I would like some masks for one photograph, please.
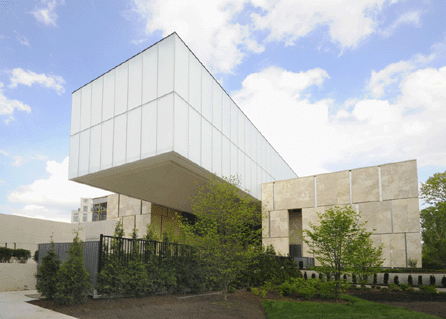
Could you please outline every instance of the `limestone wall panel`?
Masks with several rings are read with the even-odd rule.
[[[361,213],[361,223],[368,221],[365,225],[366,230],[370,232],[374,231],[374,233],[392,233],[391,222],[391,211],[392,207],[391,205],[391,201],[385,201],[381,202],[375,202],[359,203],[359,209]]]
[[[404,199],[392,200],[393,226],[393,232],[420,232],[420,224],[419,220],[420,216],[418,198],[410,198],[408,199]]]
[[[305,177],[275,182],[274,198],[275,202],[275,210],[315,207],[314,177],[312,176],[309,177]]]
[[[263,184],[262,185],[262,209],[265,211],[269,211],[273,210],[273,183],[265,183]]]
[[[341,172],[331,173],[327,174],[317,175],[316,183],[317,193],[317,205],[320,206],[348,204],[350,203],[350,192],[349,171],[343,171]]]
[[[373,201],[379,201],[380,198],[379,193],[379,178],[378,167],[374,167],[362,168],[352,170],[352,202],[357,203]]]
[[[141,200],[133,198],[123,195],[121,195],[120,198],[119,208],[120,212],[120,216],[124,216],[139,215],[141,214]]]
[[[392,199],[398,199],[418,197],[418,188],[417,165],[415,160],[405,162],[386,164],[381,166],[382,195],[383,200]]]
[[[123,228],[125,233],[125,237],[130,238],[132,234],[135,224],[135,216],[133,215],[129,216],[123,216],[122,218]]]
[[[379,246],[379,245],[383,244],[382,257],[384,259],[382,267],[391,267],[391,243],[390,245],[391,239],[391,234],[383,234],[381,235],[371,235],[371,238],[373,242],[375,247]]]
[[[289,217],[288,210],[282,210],[280,211],[271,211],[270,214],[270,236],[273,237],[288,237],[289,235]]]
[[[262,237],[270,237],[269,226],[269,212],[268,212],[266,213],[265,213],[262,219]]]
[[[107,198],[107,219],[116,219],[119,217],[118,210],[118,200],[119,196],[118,194],[114,194],[112,195],[108,195]]]
[[[142,207],[141,212],[144,216],[144,214],[149,214],[151,213],[152,203],[144,201],[142,201]]]
[[[151,221],[151,215],[149,214],[146,214],[142,215],[136,215],[135,218],[136,229],[138,230],[137,234],[139,239],[146,235],[147,231],[146,232],[147,226],[148,225],[149,225]]]
[[[421,242],[421,235],[418,231],[418,233],[407,233],[406,235],[407,247],[407,258],[417,260],[417,267],[422,267],[422,257],[421,253],[422,249]]]
[[[265,248],[270,245],[273,245],[274,248],[276,253],[284,255],[288,255],[289,253],[289,238],[287,237],[283,237],[281,238],[263,238],[263,245]]]

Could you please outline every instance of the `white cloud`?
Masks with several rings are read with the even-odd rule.
[[[397,20],[384,30],[383,29],[382,34],[385,36],[389,36],[393,34],[396,29],[402,25],[412,24],[418,27],[421,25],[420,20],[421,16],[421,12],[419,11],[408,11],[410,12],[406,12],[399,16]]]
[[[48,178],[35,180],[32,184],[21,186],[16,190],[9,194],[8,199],[11,202],[19,202],[30,205],[37,205],[47,207],[53,207],[61,210],[67,208],[78,209],[80,197],[100,197],[110,193],[102,190],[73,182],[68,180],[68,157],[61,163],[53,161],[47,161],[46,171],[50,174]]]
[[[275,41],[283,42],[287,45],[294,45],[298,39],[309,36],[312,31],[319,29],[328,32],[327,40],[340,46],[341,50],[355,48],[364,40],[374,34],[390,34],[394,30],[404,24],[420,25],[420,11],[406,12],[400,16],[383,31],[383,10],[402,0],[350,0],[314,1],[292,0],[203,0],[199,1],[191,0],[132,0],[133,10],[145,24],[145,32],[150,35],[160,31],[163,37],[176,31],[197,55],[202,62],[214,73],[231,73],[236,66],[240,64],[246,55],[263,52],[265,46],[268,42]],[[138,34],[136,39],[130,42],[138,44],[144,41],[144,36]]]
[[[251,13],[254,24],[257,29],[269,31],[266,41],[283,41],[288,45],[293,45],[300,38],[309,35],[311,31],[321,27],[327,27],[331,42],[337,43],[343,48],[355,48],[360,42],[379,30],[379,15],[385,5],[390,5],[399,1],[397,0],[390,1],[384,0],[355,0],[321,1],[281,0],[279,1],[252,1],[254,5],[262,9],[263,13]]]
[[[19,167],[22,166],[25,161],[25,160],[22,156],[18,155],[13,157],[14,158],[14,162],[11,165],[15,167]]]
[[[0,180],[0,184],[6,183],[6,181],[4,180]]]
[[[240,64],[246,52],[262,52],[264,48],[251,38],[249,27],[233,21],[242,10],[247,0],[219,0],[213,1],[205,0],[197,1],[175,0],[171,1],[155,0],[150,1],[142,0],[133,0],[133,9],[146,23],[146,33],[151,34],[157,31],[161,31],[162,35],[166,36],[176,30],[180,36],[191,48],[201,61],[214,73],[230,73],[234,67]]]
[[[25,217],[42,219],[63,222],[67,222],[67,223],[71,222],[71,213],[69,210],[51,209],[47,209],[46,207],[37,205],[27,205],[22,208],[14,208],[7,206],[4,208],[13,215]]]
[[[0,81],[0,116],[5,115],[9,116],[8,117],[8,118],[4,120],[6,124],[10,122],[9,121],[13,119],[13,116],[14,110],[24,111],[28,113],[32,112],[31,111],[31,108],[27,105],[20,101],[16,100],[11,100],[6,97],[3,93],[2,89],[4,85]]]
[[[64,83],[65,85],[65,80],[61,77],[52,75],[38,74],[29,70],[26,71],[20,68],[16,68],[11,71],[11,79],[10,77],[11,84],[8,86],[11,88],[16,88],[18,84],[23,84],[29,86],[35,83],[37,83],[45,87],[53,89],[60,95],[65,92]]]
[[[243,81],[241,90],[232,94],[234,99],[256,126],[297,173],[302,176],[326,172],[411,159],[418,159],[418,166],[445,166],[446,150],[445,128],[446,121],[446,67],[438,69],[428,68],[413,71],[402,77],[397,98],[393,101],[377,99],[349,99],[335,114],[330,115],[329,110],[334,104],[333,100],[326,99],[310,102],[302,92],[306,88],[327,81],[328,77],[323,71],[318,69],[295,73],[272,67],[250,75]],[[284,79],[294,79],[289,82]]]
[[[58,18],[58,16],[55,10],[57,6],[62,5],[64,5],[64,0],[56,1],[58,0],[41,0],[43,7],[37,8],[32,13],[38,22],[45,24],[47,26],[57,26],[56,22]]]
[[[1,154],[5,156],[9,156],[9,153],[5,151],[0,149],[0,154]]]
[[[377,98],[382,97],[392,84],[398,84],[405,75],[406,77],[409,73],[418,68],[426,65],[437,57],[437,53],[433,53],[428,56],[426,56],[419,54],[413,56],[410,60],[393,63],[387,66],[383,69],[378,72],[372,69],[372,74],[369,82],[367,88],[373,97]]]
[[[20,42],[19,43],[25,46],[30,46],[29,40],[24,36],[20,35],[17,31],[15,31],[16,35],[16,39]]]

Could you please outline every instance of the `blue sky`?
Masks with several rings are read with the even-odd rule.
[[[134,0],[120,1],[21,0],[17,1],[0,1],[0,212],[69,222],[71,209],[78,209],[80,197],[100,196],[105,192],[67,181],[71,103],[72,92],[174,31],[179,35],[299,176],[308,175],[412,159],[418,159],[419,182],[423,182],[434,173],[446,170],[446,25],[444,21],[446,1],[393,0],[293,1],[289,0],[153,1]]]

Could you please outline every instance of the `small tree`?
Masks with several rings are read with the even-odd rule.
[[[341,277],[344,274],[362,274],[370,272],[369,267],[377,267],[382,264],[381,253],[382,247],[374,248],[370,237],[372,232],[366,232],[363,227],[365,223],[359,224],[360,213],[358,214],[349,207],[342,208],[336,207],[329,209],[324,213],[318,213],[319,225],[309,224],[311,230],[304,230],[305,237],[304,241],[310,248],[309,253],[315,255],[322,267],[321,271],[333,273],[336,282],[335,287],[335,292],[336,300],[339,300],[339,292]]]
[[[57,304],[64,305],[71,305],[77,303],[84,303],[88,294],[93,288],[90,282],[89,274],[85,268],[84,264],[83,249],[83,242],[79,238],[79,232],[75,231],[76,236],[75,236],[71,245],[68,251],[68,260],[62,264],[57,275],[56,293],[54,298]]]
[[[185,221],[180,226],[188,239],[199,250],[202,261],[207,265],[207,275],[208,279],[219,283],[226,302],[229,285],[235,280],[237,276],[254,258],[262,252],[261,239],[261,212],[259,203],[247,195],[241,195],[239,190],[240,182],[237,177],[226,178],[222,180],[213,175],[206,183],[200,186],[197,194],[192,200],[192,210],[197,219],[193,225]]]
[[[55,294],[56,294],[57,274],[59,270],[61,262],[58,257],[54,249],[53,235],[51,235],[51,248],[43,259],[41,264],[35,276],[37,279],[36,289],[41,295],[50,300],[54,299]]]

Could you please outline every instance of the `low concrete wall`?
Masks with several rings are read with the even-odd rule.
[[[37,271],[37,264],[31,258],[27,263],[23,264],[19,263],[0,263],[0,291],[32,290],[36,289],[36,279],[34,276]]]
[[[444,275],[446,277],[446,273],[389,273],[389,277],[388,284],[394,284],[394,277],[398,275],[399,284],[407,284],[409,275],[412,275],[413,282],[412,285],[414,286],[418,286],[418,276],[422,276],[423,281],[423,285],[430,285],[430,275],[434,275],[436,279],[436,287],[442,287],[441,281]],[[311,270],[301,270],[302,276],[306,272],[309,279],[312,275],[314,273],[318,279],[319,273],[315,271]],[[384,273],[377,273],[377,280],[379,285],[384,285]],[[373,276],[369,276],[369,283],[371,284],[373,281]],[[350,276],[347,277],[350,282],[352,280]],[[325,279],[325,273],[323,278]],[[359,278],[358,283],[359,285]]]

